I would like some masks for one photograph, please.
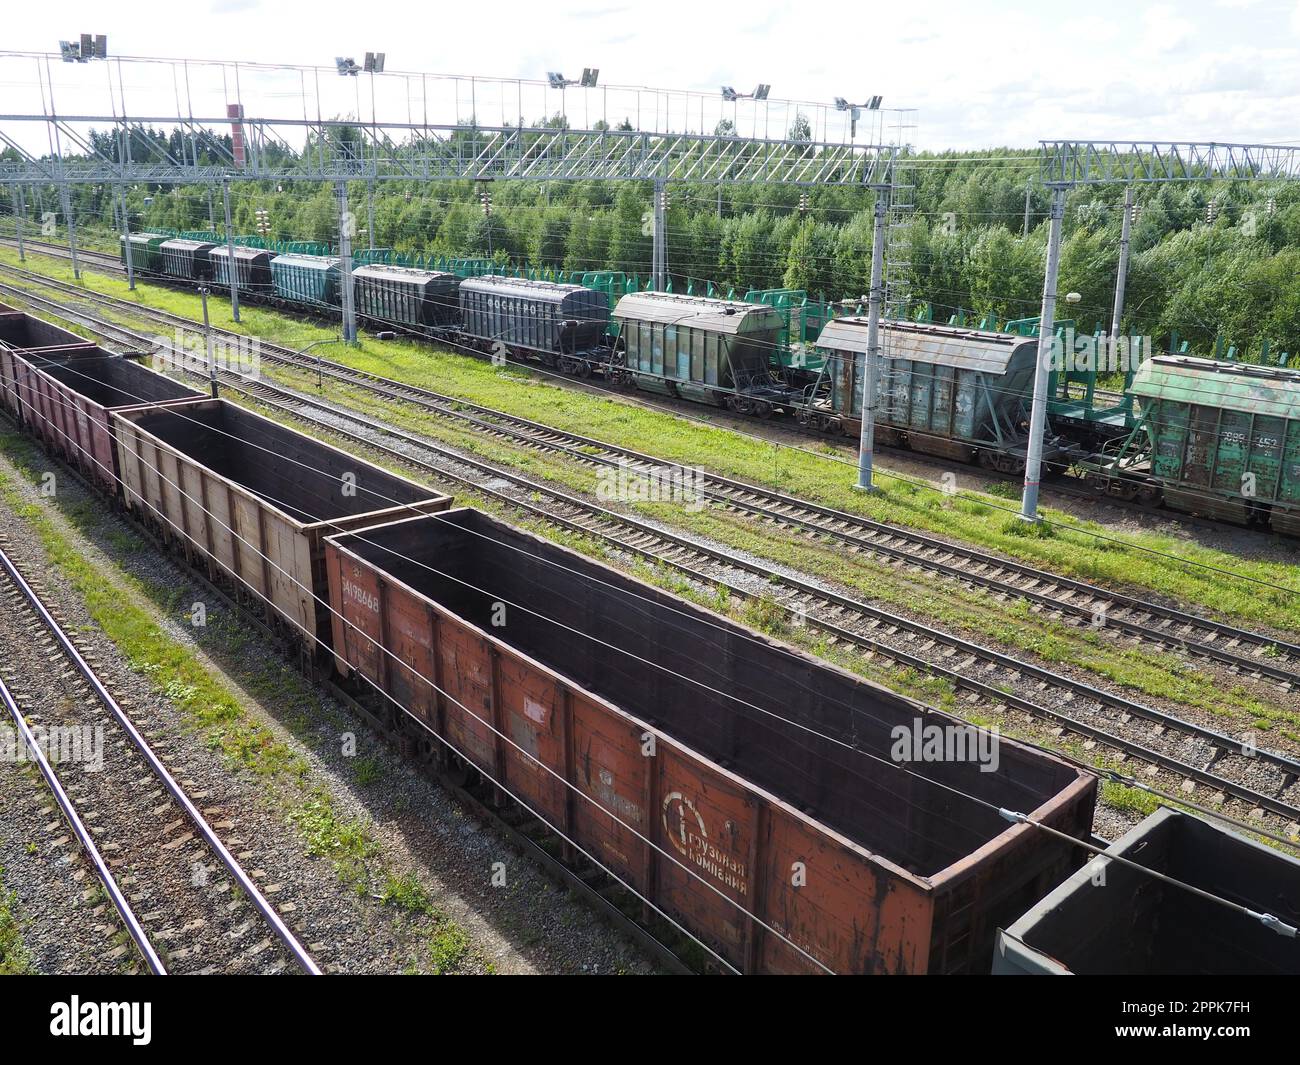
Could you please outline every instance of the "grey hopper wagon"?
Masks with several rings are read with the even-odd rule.
[[[786,394],[773,367],[785,323],[779,311],[765,305],[656,292],[629,293],[620,299],[613,314],[620,326],[626,357],[625,365],[640,388],[709,403],[737,407],[736,397],[742,397],[741,409],[758,402],[778,405],[793,398]]]
[[[878,441],[964,462],[979,461],[991,468],[1013,470],[1023,462],[1038,340],[1015,335],[909,322],[882,322],[880,328],[881,360],[876,421]],[[818,346],[834,355],[825,363],[830,389],[826,410],[851,434],[859,432],[868,326],[866,317],[842,317],[829,321],[818,338]]]
[[[369,264],[353,270],[354,287],[358,312],[361,316],[379,322],[396,323],[418,328],[436,328],[454,323],[457,317],[457,292],[460,282],[454,274],[388,264]]]

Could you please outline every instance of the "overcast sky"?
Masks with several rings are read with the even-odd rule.
[[[1033,145],[1043,137],[1125,137],[1294,143],[1300,140],[1300,0],[1190,0],[1181,4],[1110,0],[1077,3],[921,0],[883,4],[805,0],[799,3],[650,0],[626,4],[613,0],[490,0],[486,2],[286,3],[267,0],[141,0],[115,5],[79,2],[8,4],[1,48],[46,51],[81,31],[108,33],[111,53],[328,64],[335,55],[386,50],[389,69],[536,78],[553,68],[575,77],[586,64],[600,67],[602,82],[716,91],[725,82],[745,91],[761,80],[771,83],[773,97],[826,101],[839,94],[860,100],[879,92],[888,106],[919,108],[916,142],[927,149]],[[13,80],[0,89],[12,101]]]

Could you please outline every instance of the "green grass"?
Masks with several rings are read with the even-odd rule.
[[[0,865],[0,976],[15,975],[25,975],[32,972],[32,960],[23,942],[22,929],[13,909],[16,899],[13,893],[3,888],[4,867]]]
[[[1246,560],[1228,552],[1155,532],[1116,532],[1047,508],[1050,527],[1029,527],[1009,515],[1010,501],[992,494],[966,491],[950,496],[897,479],[881,469],[883,490],[868,497],[853,490],[853,464],[819,452],[817,444],[801,449],[779,446],[627,402],[552,385],[533,375],[403,341],[380,342],[366,337],[354,348],[330,346],[322,353],[356,367],[432,389],[691,465],[701,462],[715,472],[765,484],[854,513],[956,538],[1068,575],[1114,587],[1149,590],[1235,618],[1292,632],[1300,629],[1300,567],[1289,563]],[[332,325],[316,325],[261,308],[243,307],[241,324],[231,322],[227,303],[216,299],[210,304],[215,324],[295,347],[336,335]],[[144,284],[129,295],[123,280],[85,270],[85,287],[196,318],[201,314],[197,295]],[[32,265],[54,277],[70,279],[70,269],[59,261],[32,255]],[[16,261],[15,252],[0,249],[0,261]],[[1169,555],[1200,565],[1196,569],[1168,559]]]

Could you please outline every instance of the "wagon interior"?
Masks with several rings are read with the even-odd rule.
[[[1117,862],[1105,865],[1105,886],[1094,886],[1085,869],[1062,900],[1059,893],[1046,901],[1037,920],[1019,922],[1015,930],[1026,946],[1048,955],[1076,974],[1300,974],[1300,960],[1295,940],[1280,936],[1251,919],[1227,920],[1221,905]],[[1256,911],[1269,913],[1292,925],[1300,923],[1300,876],[1294,861],[1192,817],[1161,811],[1128,836],[1120,853],[1132,861]]]
[[[22,313],[15,312],[10,314],[0,314],[0,344],[15,349],[24,350],[73,345],[90,345],[86,339],[35,317]]]
[[[102,407],[110,408],[197,398],[195,391],[165,376],[149,370],[123,357],[101,349],[65,359],[50,359],[39,362],[39,368],[57,381]]]
[[[376,468],[359,459],[334,450],[278,424],[253,415],[225,402],[209,402],[147,412],[131,418],[132,423],[236,484],[264,498],[296,520],[305,524],[347,518],[427,500],[436,493]]]
[[[502,524],[475,510],[455,510],[436,517],[404,521],[339,538],[338,543],[459,616],[769,792],[864,847],[919,876],[935,876],[1008,829],[996,808],[1034,809],[1076,779],[1070,767],[1003,743],[997,772],[981,773],[973,763],[913,763],[913,776],[889,760],[892,726],[910,726],[925,709],[766,640],[742,627]],[[507,603],[507,623],[499,628],[490,623],[496,602]],[[980,796],[991,808],[955,794],[944,785]]]

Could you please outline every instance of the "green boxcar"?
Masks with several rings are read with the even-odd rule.
[[[339,287],[341,272],[341,260],[337,257],[301,254],[283,254],[271,259],[271,270],[276,294],[282,299],[313,306],[337,306],[340,301]]]
[[[882,322],[880,326],[881,361],[877,434],[881,441],[965,462],[977,460],[990,468],[1012,470],[1022,465],[1027,437],[1024,428],[1031,400],[1037,345],[1037,339],[954,327],[904,322]],[[855,317],[832,318],[823,329],[817,345],[831,354],[831,408],[855,433],[861,419],[863,369],[867,344],[867,318]]]
[[[1148,360],[1136,373],[1131,390],[1140,403],[1140,429],[1146,433],[1151,453],[1151,475],[1165,486],[1166,502],[1177,509],[1242,523],[1267,513],[1274,530],[1300,536],[1300,372],[1249,364],[1222,362],[1168,354]]]
[[[161,244],[169,238],[163,235],[146,233],[132,233],[130,237],[132,252],[132,269],[157,273],[162,272],[162,259]],[[119,253],[121,262],[126,266],[126,237],[119,237]]]
[[[739,393],[760,392],[773,386],[773,358],[786,324],[777,310],[757,304],[646,291],[622,296],[614,312],[625,344],[626,364],[641,388],[721,405]]]

